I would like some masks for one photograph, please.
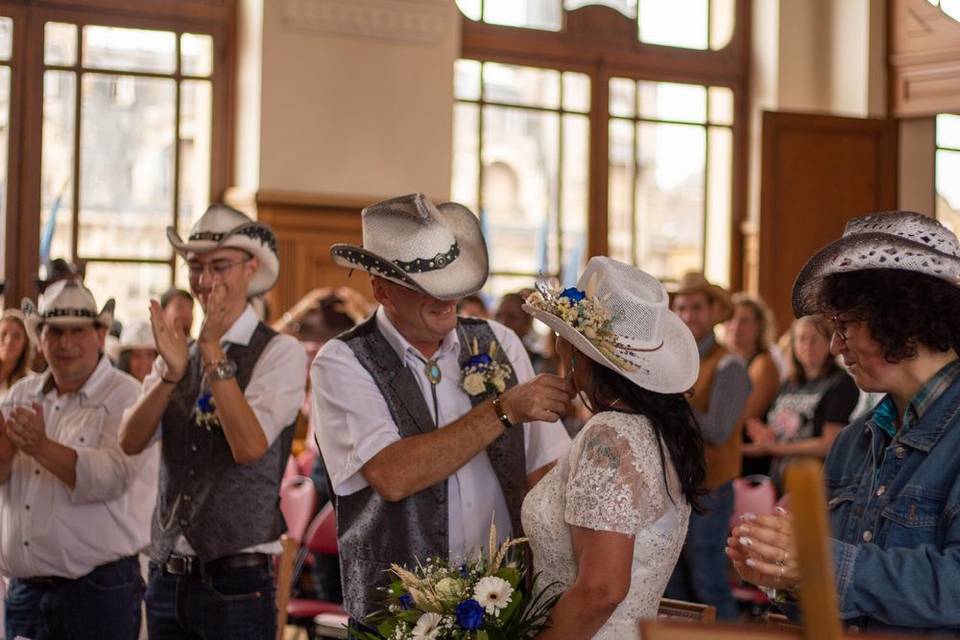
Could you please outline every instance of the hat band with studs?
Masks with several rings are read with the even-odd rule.
[[[46,319],[62,317],[77,317],[88,318],[94,320],[98,319],[99,313],[91,310],[79,308],[61,308],[48,311],[41,314],[42,319]]]
[[[230,232],[217,232],[203,231],[194,233],[189,236],[188,242],[199,241],[204,241],[221,242],[227,235],[243,235],[260,241],[268,246],[273,252],[277,252],[276,238],[272,231],[265,227],[258,225],[250,225]]]
[[[406,273],[421,273],[443,269],[454,261],[460,254],[460,249],[456,241],[447,252],[439,253],[432,258],[420,258],[407,262],[396,260],[392,262]]]

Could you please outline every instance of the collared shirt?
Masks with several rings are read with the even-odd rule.
[[[904,413],[902,426],[902,430],[906,431],[922,417],[925,412],[960,375],[960,359],[951,362],[944,366],[925,383],[910,401]],[[886,395],[875,409],[873,417],[873,423],[892,438],[896,436],[899,417],[897,408],[891,395]]]
[[[752,387],[747,368],[740,357],[731,352],[722,357],[717,366],[712,385],[708,411],[704,412],[694,409],[705,440],[712,444],[722,444],[729,438],[741,416]],[[697,344],[701,360],[712,351],[716,344],[715,334],[711,331]]]
[[[280,334],[269,341],[258,359],[244,392],[244,396],[257,419],[267,441],[267,447],[271,446],[284,429],[295,421],[305,394],[306,375],[306,353],[302,345],[293,337]],[[244,312],[222,336],[220,343],[228,355],[231,344],[247,346],[260,322],[252,306],[248,305]],[[144,388],[148,388],[157,378],[166,373],[166,366],[162,358],[156,358],[152,372],[144,381]],[[251,552],[276,553],[280,550],[279,540],[243,551]],[[176,553],[193,556],[194,551],[182,536],[176,546]],[[163,426],[161,422],[156,438],[162,437]]]
[[[333,339],[321,349],[311,368],[313,410],[318,418],[318,439],[335,492],[339,495],[349,495],[369,486],[360,470],[375,455],[401,438],[385,401],[374,381],[344,341]],[[451,557],[459,557],[487,543],[491,516],[495,514],[498,532],[508,534],[510,519],[506,501],[486,451],[482,451],[448,478],[448,531]],[[446,335],[433,357],[443,374],[436,388],[438,414],[434,420],[442,429],[472,410],[470,398],[462,388],[459,361],[460,343],[455,330]],[[552,423],[536,422],[524,424],[526,472],[530,473],[558,459],[568,448],[570,439],[560,421]],[[386,340],[413,374],[428,408],[434,414],[433,391],[425,372],[424,357],[398,332],[381,307],[376,316],[377,326]],[[520,384],[530,380],[534,374],[523,345],[515,333],[492,320],[488,325],[503,348]]]
[[[76,484],[73,490],[31,457],[21,452],[15,456],[9,480],[0,486],[0,573],[13,577],[61,576],[76,579],[98,566],[140,552],[149,542],[150,520],[156,497],[159,449],[153,445],[137,456],[126,457],[120,448],[118,435],[123,412],[136,402],[140,388],[136,380],[114,368],[104,355],[91,375],[77,392],[61,394],[55,389],[50,372],[22,380],[13,386],[0,407],[6,417],[14,407],[41,403],[48,438],[77,451]]]

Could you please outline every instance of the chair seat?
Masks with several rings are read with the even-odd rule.
[[[328,613],[341,614],[345,613],[340,603],[309,599],[300,599],[294,598],[289,601],[287,609],[290,618],[305,618],[311,620],[318,615]]]

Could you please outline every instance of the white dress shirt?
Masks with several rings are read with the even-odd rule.
[[[258,359],[244,392],[244,396],[257,419],[266,439],[269,448],[286,427],[294,423],[305,394],[306,379],[304,372],[307,366],[306,353],[301,343],[291,336],[280,334],[269,341]],[[230,344],[248,346],[259,323],[259,319],[252,306],[248,305],[246,309],[221,338],[220,344],[229,357]],[[166,365],[162,357],[158,357],[151,372],[144,381],[144,388],[148,388],[158,378],[166,373]],[[243,550],[243,552],[278,553],[282,550],[279,540]],[[176,545],[176,553],[186,555],[196,555],[185,538],[181,536]],[[154,439],[162,438],[162,421]]]
[[[14,406],[42,405],[47,437],[77,451],[76,484],[73,490],[30,456],[17,452],[8,481],[0,485],[0,574],[20,578],[50,576],[76,578],[85,575],[98,566],[137,553],[149,543],[150,521],[156,498],[159,450],[155,445],[130,458],[120,450],[118,434],[124,411],[136,402],[140,388],[135,378],[116,370],[104,355],[91,375],[77,392],[59,395],[49,373],[24,379],[13,386],[0,407],[7,418]]]
[[[382,449],[401,439],[386,402],[370,374],[363,367],[345,342],[335,339],[328,342],[318,354],[311,368],[313,410],[318,419],[318,440],[335,492],[339,495],[349,495],[369,486],[359,469]],[[456,559],[485,546],[488,540],[491,517],[495,514],[499,535],[503,538],[511,534],[510,519],[506,501],[486,451],[482,451],[448,478],[448,531],[450,555]],[[460,344],[455,329],[444,338],[434,357],[443,374],[436,389],[439,415],[433,418],[441,428],[454,422],[472,409],[471,399],[462,388],[459,362]],[[560,421],[552,423],[536,422],[524,424],[526,470],[528,474],[558,459],[568,448],[570,439]],[[404,364],[413,373],[431,415],[434,411],[431,384],[425,373],[425,359],[397,330],[380,307],[376,316],[378,328]],[[489,321],[490,328],[502,347],[520,383],[535,377],[528,357],[517,335],[501,324]]]

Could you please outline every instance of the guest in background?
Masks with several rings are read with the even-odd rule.
[[[33,346],[26,329],[24,317],[21,311],[14,309],[6,309],[0,316],[0,401],[15,383],[30,374],[30,364],[32,357]]]
[[[699,375],[689,400],[701,428],[705,445],[707,494],[703,500],[704,513],[691,515],[686,542],[666,592],[667,597],[715,605],[719,619],[736,619],[737,608],[728,579],[724,546],[733,510],[733,480],[741,474],[742,412],[751,390],[750,378],[743,360],[717,342],[713,326],[730,318],[733,310],[729,295],[723,288],[708,281],[703,274],[691,272],[682,278],[673,299],[672,309],[688,327],[696,340],[700,357]]]
[[[859,391],[853,380],[838,364],[830,352],[831,329],[826,321],[816,316],[808,316],[794,321],[791,330],[792,353],[788,379],[778,391],[765,423],[754,417],[748,419],[746,427],[751,443],[744,445],[744,455],[752,457],[768,456],[772,458],[771,475],[779,482],[785,467],[797,456],[825,457],[837,435],[847,424],[859,398]]]
[[[744,407],[743,419],[764,419],[780,386],[780,373],[772,352],[774,331],[772,313],[762,299],[742,291],[732,296],[733,315],[724,325],[724,343],[727,348],[741,357],[747,365],[752,389]],[[745,475],[770,473],[770,458],[753,456],[744,458],[741,473]]]
[[[170,288],[161,295],[160,306],[164,316],[169,323],[178,325],[185,336],[190,336],[194,319],[194,300],[192,295],[186,290],[175,288]]]
[[[316,288],[307,293],[292,307],[271,325],[275,331],[297,337],[305,342],[314,339],[308,335],[313,332],[326,336],[331,328],[345,330],[364,320],[372,314],[376,307],[354,288],[342,286],[337,288],[327,287]],[[345,316],[350,322],[349,326],[345,326],[339,316]],[[304,326],[311,323],[316,327]]]
[[[37,311],[27,300],[24,305],[26,327],[50,363],[46,373],[20,380],[5,397],[0,418],[0,573],[13,578],[5,604],[7,637],[52,640],[65,638],[135,640],[140,630],[143,586],[137,554],[149,541],[149,517],[156,498],[157,448],[152,446],[136,457],[125,457],[117,442],[122,412],[136,401],[138,386],[133,379],[114,368],[102,352],[106,331],[112,322],[113,299],[98,311],[92,294],[77,281],[67,280],[48,286]]]
[[[191,288],[203,307],[204,317],[197,341],[189,346],[180,326],[167,321],[156,301],[150,301],[151,322],[160,357],[142,386],[142,396],[125,415],[120,444],[128,454],[136,454],[158,439],[161,443],[159,486],[149,551],[151,566],[146,599],[150,640],[205,637],[238,640],[274,640],[276,633],[275,587],[271,556],[281,551],[280,537],[285,528],[278,498],[283,470],[290,452],[296,418],[304,396],[306,360],[302,345],[288,336],[278,335],[258,319],[248,299],[273,287],[279,274],[279,262],[273,230],[224,205],[214,204],[202,215],[184,242],[171,226],[166,231],[172,247],[188,263]]]
[[[544,353],[544,338],[534,330],[532,317],[524,311],[522,307],[526,299],[522,293],[508,293],[501,298],[494,315],[495,320],[512,330],[520,339],[529,357],[535,373],[554,373],[558,370],[555,358],[547,358]]]
[[[471,317],[483,319],[490,319],[490,314],[482,294],[478,293],[462,298],[457,305],[457,311],[458,315],[466,317]]]
[[[149,322],[141,320],[129,324],[123,331],[120,340],[117,367],[122,371],[131,375],[142,383],[152,369],[154,362],[158,355],[155,342]]]

